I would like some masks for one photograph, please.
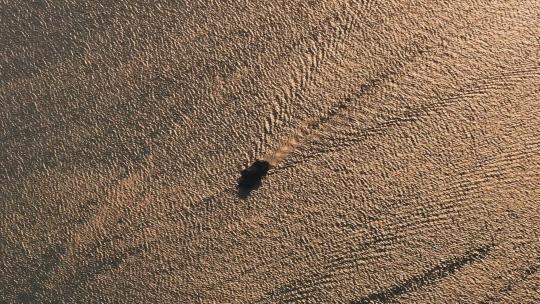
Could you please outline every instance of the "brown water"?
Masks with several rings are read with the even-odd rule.
[[[0,12],[0,303],[276,303],[285,302],[320,303],[537,303],[540,297],[540,1],[229,1],[146,4],[128,0],[110,4],[70,2],[3,2]],[[274,166],[259,186],[242,199],[236,186],[240,171],[259,158],[269,159]]]

